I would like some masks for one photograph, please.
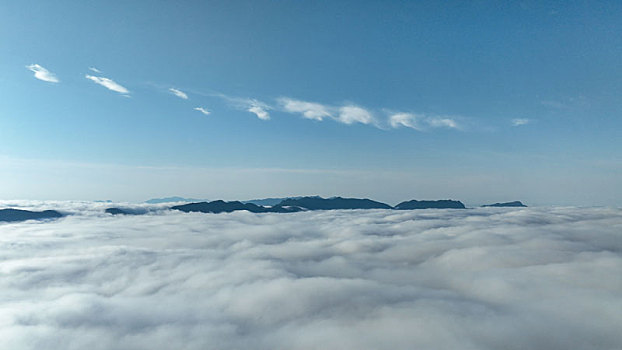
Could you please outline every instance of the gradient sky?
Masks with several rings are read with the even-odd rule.
[[[618,1],[499,2],[330,1],[79,1],[2,1],[0,11],[0,199],[106,199],[135,201],[170,195],[230,199],[309,194],[369,197],[394,204],[405,199],[455,198],[474,204],[517,199],[533,205],[622,205],[622,3]]]

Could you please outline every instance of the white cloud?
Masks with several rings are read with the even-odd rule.
[[[397,128],[401,126],[412,128],[416,130],[424,130],[420,125],[420,120],[424,118],[422,116],[409,113],[398,113],[390,116],[389,121],[390,127]]]
[[[25,67],[33,72],[34,72],[34,77],[40,80],[41,80],[48,82],[57,83],[60,81],[59,80],[54,73],[52,73],[45,68],[41,66],[38,64],[32,64]]]
[[[169,88],[169,92],[170,92],[176,96],[187,100],[188,98],[187,94],[177,89],[173,88]]]
[[[112,204],[76,202],[10,202],[31,208],[60,209],[76,214],[56,221],[1,224],[0,337],[7,348],[22,349],[56,346],[66,349],[167,349],[173,347],[188,349],[310,349],[314,348],[369,349],[602,349],[621,349],[622,298],[621,294],[622,242],[619,238],[622,212],[617,209],[546,208],[400,211],[378,210],[327,211],[290,214],[191,214],[168,212],[126,217],[105,215],[102,210]]]
[[[346,124],[362,123],[363,124],[372,124],[376,122],[371,112],[361,107],[353,105],[346,105],[339,107],[325,105],[313,102],[309,102],[285,97],[280,97],[278,101],[284,111],[290,113],[298,113],[302,114],[304,118],[321,121],[325,118],[330,118],[339,122]]]
[[[207,109],[203,107],[195,107],[194,110],[196,110],[204,114],[205,115],[209,115],[210,113],[211,112]]]
[[[256,100],[251,100],[249,107],[248,105],[247,111],[248,111],[255,114],[259,119],[264,120],[269,120],[270,116],[268,112],[267,113],[268,106]]]
[[[102,77],[93,76],[89,75],[85,75],[86,78],[100,85],[105,87],[110,90],[123,94],[129,94],[129,90],[112,80],[108,78]]]
[[[363,108],[356,106],[352,105],[348,105],[339,108],[339,114],[337,120],[345,124],[352,124],[357,122],[364,124],[370,124],[374,122],[373,115],[367,110]]]
[[[442,127],[451,128],[455,129],[459,127],[456,121],[450,118],[438,117],[430,117],[425,119],[425,120],[428,124],[430,126],[434,128]]]
[[[279,103],[286,112],[291,113],[301,113],[305,118],[310,119],[321,121],[326,117],[333,118],[332,113],[329,111],[334,108],[317,103],[309,102],[283,97],[278,99]]]
[[[299,100],[286,97],[282,97],[277,100],[282,110],[288,113],[300,113],[306,118],[321,121],[327,118],[332,119],[341,123],[350,125],[355,123],[370,124],[380,127],[372,112],[367,109],[355,105],[331,106],[318,103]],[[406,113],[396,113],[389,116],[388,121],[389,125],[393,128],[406,127],[421,131],[433,128],[440,128],[461,129],[460,125],[454,118],[441,116],[428,116],[420,114]]]
[[[411,128],[419,131],[423,131],[429,128],[443,128],[460,129],[460,126],[456,120],[448,117],[432,116],[428,116],[420,114],[406,113],[397,113],[389,116],[389,123],[391,127],[398,128],[402,126]]]
[[[512,122],[512,126],[519,126],[528,124],[530,121],[529,119],[521,118],[515,118],[517,119],[512,119],[511,124]]]
[[[235,97],[226,95],[224,94],[219,93],[211,95],[221,98],[237,109],[241,109],[254,114],[261,120],[270,120],[270,115],[268,111],[272,109],[271,106],[259,100],[250,98]]]
[[[89,67],[88,69],[96,73],[102,74],[101,73],[103,72],[98,69],[94,67]]]

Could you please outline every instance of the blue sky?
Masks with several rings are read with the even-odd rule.
[[[619,205],[622,194],[622,99],[622,4],[618,2],[552,2],[268,1],[176,2],[154,1],[93,1],[71,2],[7,1],[0,3],[0,170],[1,198],[138,200],[169,195],[225,199],[308,194],[362,196],[392,202],[414,198],[455,198],[470,203],[520,199],[530,204]]]

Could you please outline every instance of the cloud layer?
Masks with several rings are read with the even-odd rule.
[[[378,210],[309,212],[293,214],[189,214],[163,211],[144,216],[118,217],[101,214],[105,204],[55,202],[51,203],[0,203],[3,207],[18,204],[34,209],[59,209],[82,214],[47,223],[0,224],[0,273],[0,337],[7,348],[122,349],[313,349],[328,348],[351,349],[613,349],[622,347],[619,326],[622,322],[622,242],[619,230],[622,220],[620,209],[553,208],[395,211]]]
[[[123,94],[129,94],[129,90],[112,80],[108,78],[89,75],[85,75],[86,78],[100,85],[105,87],[110,90]]]
[[[59,81],[55,74],[49,71],[45,68],[41,66],[38,64],[32,64],[25,67],[33,72],[34,72],[34,77],[40,80],[46,81],[47,82],[58,83]]]

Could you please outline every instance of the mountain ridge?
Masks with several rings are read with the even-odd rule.
[[[255,213],[289,213],[307,210],[311,211],[322,210],[344,210],[367,209],[405,210],[416,209],[464,209],[466,208],[462,202],[454,200],[425,200],[421,201],[417,200],[404,201],[394,207],[384,203],[366,198],[349,198],[339,197],[323,198],[319,196],[306,196],[304,197],[290,197],[283,199],[280,203],[270,206],[263,206],[248,202],[219,200],[208,202],[207,201],[184,204],[170,207],[171,210],[178,210],[186,212],[218,213],[244,210]],[[276,198],[270,198],[271,201]]]
[[[317,196],[311,197],[301,197],[296,199],[290,198],[284,200],[278,205],[285,206],[295,206],[312,210],[323,210],[346,209],[392,209],[391,205],[365,198],[361,199],[357,198],[348,198],[338,197],[324,198]]]
[[[528,207],[520,201],[514,201],[510,202],[505,202],[483,205],[480,207]]]
[[[466,209],[465,205],[461,201],[453,200],[411,200],[398,203],[393,209],[401,210],[424,209]]]
[[[277,213],[284,213],[302,211],[299,208],[279,205],[270,207],[265,207],[253,204],[254,203],[245,203],[238,201],[231,201],[227,202],[222,200],[218,200],[210,202],[202,202],[179,205],[171,207],[172,210],[179,210],[185,212],[219,213],[231,213],[229,212],[244,210],[255,213],[266,213],[270,212]]]
[[[395,210],[442,209],[467,209],[461,201],[448,199],[440,200],[414,200],[404,201],[394,206],[366,198],[353,198],[335,197],[325,198],[318,196],[299,196],[297,197],[287,197],[276,203],[281,198],[266,198],[272,205],[268,206],[256,205],[255,201],[264,201],[260,199],[247,201],[226,201],[222,200],[194,202],[158,209],[178,210],[184,212],[219,213],[230,213],[236,211],[247,211],[255,213],[293,213],[303,211],[332,210],[365,210],[372,209]],[[49,219],[65,216],[56,210],[32,211],[19,209],[7,208],[0,210],[0,222],[8,222]],[[108,207],[103,212],[113,215],[142,215],[153,211],[148,208],[114,207]],[[528,207],[519,201],[514,201],[483,205],[480,207]],[[179,199],[184,197],[168,197],[155,200]]]
[[[53,219],[65,216],[59,212],[54,210],[34,211],[18,209],[10,208],[0,209],[0,222],[13,222],[30,220],[34,220]]]

